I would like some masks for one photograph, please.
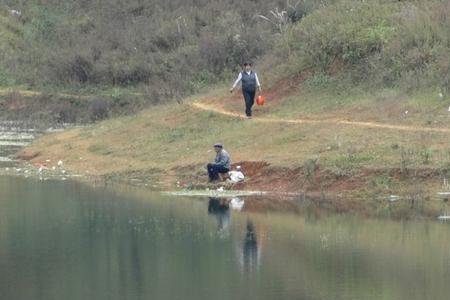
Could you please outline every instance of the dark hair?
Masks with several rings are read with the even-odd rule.
[[[245,62],[244,61],[243,66],[248,66],[246,65],[252,66],[252,63],[250,62]]]

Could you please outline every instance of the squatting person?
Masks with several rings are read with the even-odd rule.
[[[243,65],[243,71],[239,73],[238,77],[229,92],[232,93],[240,81],[242,82],[242,90],[245,102],[245,112],[247,117],[251,119],[252,113],[252,107],[254,104],[256,89],[258,88],[259,92],[261,92],[261,86],[258,78],[257,73],[252,70],[252,64],[249,62],[245,62]]]
[[[231,165],[231,160],[229,155],[227,151],[224,149],[222,144],[218,143],[214,145],[214,149],[216,153],[216,156],[214,162],[207,165],[207,168],[209,176],[209,181],[211,182],[219,180],[219,173],[227,173],[230,171]]]

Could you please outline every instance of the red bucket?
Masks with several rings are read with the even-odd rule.
[[[259,105],[263,106],[265,104],[265,100],[264,96],[260,95],[259,95],[256,100],[257,105]]]

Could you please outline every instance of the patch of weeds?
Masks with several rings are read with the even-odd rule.
[[[355,175],[358,169],[360,169],[364,162],[370,161],[370,157],[360,155],[353,153],[348,153],[344,155],[340,155],[331,162],[331,172],[337,177],[347,177]]]
[[[305,83],[308,87],[313,88],[320,88],[329,86],[332,81],[332,78],[328,75],[324,73],[318,73],[313,76],[305,81]]]
[[[108,155],[112,153],[113,151],[109,149],[107,145],[103,144],[94,144],[90,146],[89,146],[87,150],[92,153],[103,155]]]
[[[122,93],[120,89],[116,88],[114,88],[111,90],[110,97],[115,100],[120,100],[121,96],[122,98]]]
[[[403,174],[407,173],[408,169],[412,162],[411,158],[411,154],[409,150],[408,152],[404,147],[401,147],[400,156],[400,165],[401,173]]]
[[[393,183],[393,179],[391,176],[387,175],[381,175],[371,180],[371,183],[372,187],[377,188],[377,189],[380,188],[387,191],[391,190]]]
[[[290,134],[287,136],[283,136],[276,140],[279,141],[281,143],[288,143],[305,141],[305,135],[299,134],[296,132],[292,133],[294,134]]]
[[[419,152],[420,157],[423,164],[427,165],[431,163],[431,160],[433,156],[433,150],[429,148],[426,148]]]
[[[450,162],[447,162],[439,167],[439,172],[441,177],[443,177],[446,181],[450,176]],[[448,186],[448,183],[447,184]]]
[[[310,182],[308,183],[313,184],[315,183],[315,179],[314,176],[315,172],[319,167],[318,160],[317,158],[315,159],[309,159],[305,161],[303,165],[303,169],[305,174],[305,182]]]
[[[172,143],[177,141],[183,138],[185,135],[184,131],[177,129],[172,129],[166,136],[166,140],[168,143]]]

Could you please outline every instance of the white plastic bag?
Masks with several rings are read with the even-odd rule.
[[[236,183],[243,181],[245,178],[244,174],[240,171],[231,171],[227,174],[229,174],[230,180],[231,182]]]

